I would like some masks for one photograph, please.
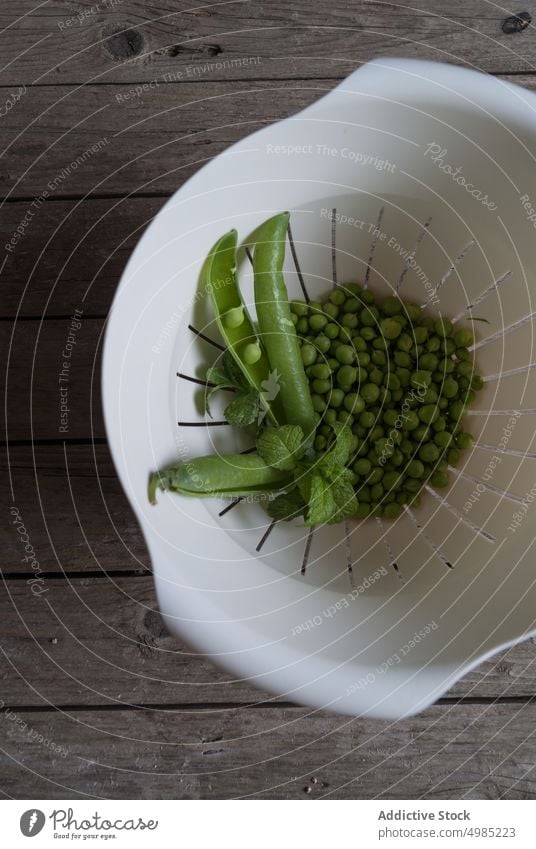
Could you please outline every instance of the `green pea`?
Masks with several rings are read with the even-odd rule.
[[[352,343],[357,353],[367,352],[367,346],[365,339],[360,336],[356,336],[352,338]]]
[[[427,340],[426,347],[428,352],[434,352],[440,350],[441,346],[441,339],[436,336],[432,336]]]
[[[325,411],[324,419],[326,424],[332,426],[337,420],[337,412],[333,409],[329,409]],[[328,435],[332,435],[331,429]]]
[[[338,385],[342,388],[346,386],[351,387],[357,379],[357,369],[351,366],[347,365],[343,365],[338,369],[337,373],[336,378]]]
[[[373,413],[368,411],[366,411],[360,414],[359,422],[361,426],[368,429],[373,427],[375,421],[375,417]]]
[[[415,327],[413,332],[414,340],[416,344],[421,345],[427,340],[428,336],[428,330],[422,326],[418,326],[420,327]]]
[[[472,435],[466,432],[462,432],[457,435],[456,440],[456,444],[458,448],[463,449],[468,449],[472,448],[473,444],[473,439]]]
[[[370,432],[369,438],[371,442],[375,442],[380,439],[384,437],[384,430],[382,426],[377,423]]]
[[[315,338],[314,344],[319,352],[325,355],[329,350],[331,343],[330,339],[324,335],[320,335]]]
[[[384,489],[382,483],[378,483],[371,486],[370,494],[373,501],[379,501],[382,497],[384,493]]]
[[[309,319],[309,326],[314,332],[318,332],[323,330],[328,323],[328,319],[325,315],[321,314],[313,314]]]
[[[354,314],[358,312],[361,308],[361,304],[359,300],[355,296],[347,299],[344,303],[344,309],[345,313],[350,314]]]
[[[455,343],[457,348],[467,348],[474,343],[474,335],[470,330],[466,329],[458,329],[454,334],[453,339]]]
[[[402,429],[408,431],[413,431],[419,427],[420,421],[418,414],[414,410],[410,410],[403,413],[402,416]]]
[[[324,305],[323,310],[324,314],[330,319],[336,319],[338,316],[340,311],[338,306],[330,302]]]
[[[447,448],[450,444],[452,440],[452,434],[446,430],[434,433],[433,441],[439,448],[443,449]]]
[[[250,343],[245,346],[243,353],[243,357],[245,364],[252,365],[259,361],[262,355],[261,349],[258,343]]]
[[[385,315],[389,316],[393,316],[401,313],[402,305],[400,299],[397,297],[392,296],[388,296],[384,301],[382,305],[382,310]]]
[[[471,360],[471,354],[467,348],[463,347],[461,348],[457,348],[455,352],[456,356],[459,361],[467,361]]]
[[[372,470],[366,479],[371,486],[378,483],[383,479],[384,473],[382,468],[376,465]]]
[[[383,417],[384,422],[389,426],[393,427],[399,416],[399,413],[393,409],[389,409],[384,412]]]
[[[480,375],[476,374],[471,378],[471,385],[472,389],[479,391],[484,387],[484,380]]]
[[[413,440],[419,442],[419,443],[427,440],[430,436],[430,428],[424,424],[420,424],[412,433]]]
[[[363,309],[360,315],[360,321],[364,328],[367,327],[375,327],[378,323],[379,313],[376,307],[367,307]]]
[[[356,510],[353,515],[355,519],[362,519],[366,518],[369,514],[370,509],[369,504],[365,503],[358,503]]]
[[[447,426],[447,422],[444,416],[439,415],[435,422],[433,423],[432,428],[435,433],[444,432]]]
[[[439,358],[433,353],[425,353],[419,360],[419,367],[433,372],[438,368]]]
[[[303,335],[307,334],[309,327],[308,321],[306,317],[300,317],[296,325],[296,329],[297,333]]]
[[[409,456],[413,454],[414,448],[413,443],[408,438],[403,438],[400,444],[400,449],[404,454]]]
[[[420,388],[430,386],[432,381],[432,376],[430,371],[424,370],[417,370],[412,372],[410,380],[411,385],[415,388]]]
[[[357,493],[358,502],[361,503],[361,502],[370,503],[371,499],[370,491],[370,487],[366,485],[362,485],[359,489]]]
[[[414,478],[406,478],[404,482],[404,489],[409,492],[412,493],[418,492],[422,486],[422,479]],[[424,465],[423,467],[423,476],[424,474]]]
[[[300,317],[307,316],[308,312],[308,306],[305,302],[301,301],[292,301],[290,304],[290,308],[293,313]]]
[[[346,299],[346,295],[343,288],[335,288],[329,295],[329,301],[334,304],[340,306],[344,303]]]
[[[314,346],[310,344],[304,344],[301,349],[301,356],[304,366],[310,366],[316,362],[317,356],[317,352]]]
[[[397,340],[396,346],[398,350],[408,353],[410,352],[413,346],[413,340],[412,336],[404,332]]]
[[[373,368],[369,373],[369,377],[368,378],[370,382],[376,384],[377,386],[381,386],[383,382],[384,378],[384,372],[377,368]]]
[[[354,329],[356,328],[358,323],[357,316],[351,313],[345,313],[342,317],[341,322],[342,326],[347,328]]]
[[[365,458],[359,458],[353,465],[353,471],[357,474],[361,476],[367,476],[370,472],[372,468],[372,464],[369,459]]]
[[[370,355],[366,352],[359,352],[356,356],[357,361],[359,365],[364,367],[368,365],[370,363],[371,359]]]
[[[447,461],[450,465],[455,466],[459,462],[460,458],[460,453],[459,449],[455,448],[450,448],[447,453]]]
[[[345,395],[341,388],[336,388],[331,391],[328,401],[330,407],[339,407],[342,405]]]
[[[371,355],[371,359],[374,364],[379,366],[386,365],[387,361],[387,358],[384,352],[380,350],[373,350]],[[380,341],[379,339],[374,341]]]
[[[339,327],[336,323],[330,322],[324,326],[324,333],[330,340],[336,339],[339,335]]]
[[[365,402],[359,394],[355,393],[356,392],[347,394],[344,400],[344,405],[346,409],[350,412],[355,415],[362,413],[365,408]]]
[[[414,459],[407,464],[406,468],[406,472],[409,477],[417,479],[422,479],[424,475],[424,465],[420,460]]]
[[[376,452],[379,457],[384,459],[392,457],[395,450],[394,444],[386,438],[382,436],[382,438],[375,441],[374,446]]]
[[[369,326],[363,326],[360,331],[360,335],[365,341],[370,341],[376,338],[377,334],[374,328]]]
[[[320,396],[316,394],[312,394],[311,397],[313,408],[316,412],[321,413],[324,411],[326,405],[324,399]]]
[[[428,442],[423,444],[419,450],[419,458],[426,463],[433,463],[438,459],[440,455],[440,451],[437,445],[432,442]]]
[[[402,367],[406,369],[410,367],[412,363],[412,360],[409,354],[405,352],[396,351],[393,358],[396,365]]]
[[[401,473],[394,471],[386,471],[383,476],[383,484],[384,490],[399,489],[402,483],[403,477]]]
[[[365,384],[361,389],[360,393],[362,397],[366,404],[371,404],[375,402],[378,398],[380,393],[379,388],[375,383],[369,383],[371,382]]]
[[[395,519],[401,515],[402,509],[402,505],[396,502],[389,503],[385,505],[383,510],[383,514],[386,519]]]
[[[314,446],[315,450],[319,451],[323,451],[326,447],[327,443],[327,441],[325,437],[321,435],[319,435],[315,438],[314,442]]]
[[[314,379],[312,385],[313,391],[317,394],[321,395],[330,392],[331,388],[331,381],[327,379]]]
[[[462,401],[456,400],[450,405],[449,410],[449,414],[450,418],[457,422],[463,417],[465,410],[465,406]]]
[[[443,488],[449,485],[449,478],[448,474],[442,471],[437,471],[432,474],[430,479],[430,483],[437,488]]]
[[[341,363],[346,365],[350,365],[354,362],[356,358],[356,354],[354,348],[350,345],[338,345],[335,354],[336,359]]]
[[[381,331],[383,335],[386,339],[392,340],[397,338],[400,334],[402,329],[400,323],[393,318],[386,318],[381,321],[380,326]]]
[[[420,421],[427,424],[431,424],[436,421],[439,416],[439,411],[437,406],[430,404],[426,404],[419,409],[418,414]]]

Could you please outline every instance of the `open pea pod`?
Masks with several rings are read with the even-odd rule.
[[[177,466],[152,474],[149,484],[149,499],[152,504],[156,503],[156,489],[175,491],[190,496],[207,497],[246,496],[264,492],[277,492],[284,488],[291,480],[289,473],[269,467],[257,453],[231,455],[208,455],[180,462]]]
[[[237,231],[233,229],[219,239],[213,247],[204,264],[201,275],[202,284],[211,297],[217,323],[222,336],[235,361],[249,384],[259,392],[261,405],[265,408],[270,419],[275,423],[284,423],[283,408],[276,395],[275,399],[269,400],[274,395],[270,391],[271,381],[269,361],[260,342],[247,309],[242,299],[238,285],[236,269]],[[251,352],[258,358],[252,362]]]

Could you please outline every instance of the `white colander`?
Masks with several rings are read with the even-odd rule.
[[[536,405],[533,341],[536,198],[536,97],[525,90],[471,71],[427,62],[385,59],[369,63],[304,112],[251,135],[208,164],[170,199],[140,242],[124,274],[113,305],[106,337],[103,378],[106,425],[117,470],[144,532],[152,560],[159,603],[168,627],[227,669],[286,699],[347,713],[396,718],[421,710],[485,657],[534,633],[536,614],[534,540],[536,483],[533,442]],[[271,523],[261,505],[243,500],[228,502],[160,494],[157,508],[147,504],[148,473],[201,453],[246,451],[251,444],[231,429],[203,415],[198,383],[219,354],[219,339],[207,298],[197,294],[200,265],[216,238],[233,226],[244,240],[260,222],[284,208],[291,211],[291,240],[286,258],[287,284],[292,297],[324,295],[335,282],[362,281],[379,297],[395,290],[410,301],[425,304],[430,315],[454,316],[458,326],[470,326],[470,315],[488,320],[475,323],[477,365],[486,382],[466,423],[476,439],[446,490],[428,490],[419,509],[407,509],[395,523],[373,519],[308,530],[299,523]],[[239,272],[245,300],[252,302],[251,267],[243,250]]]

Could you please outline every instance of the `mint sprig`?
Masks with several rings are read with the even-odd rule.
[[[210,401],[215,392],[222,390],[230,390],[235,392],[235,398],[224,408],[224,415],[229,424],[239,427],[246,427],[259,419],[260,399],[259,392],[251,387],[245,378],[230,352],[226,350],[222,357],[222,367],[210,367],[206,373],[206,378],[209,383],[216,384],[205,394],[205,411],[212,417],[210,406]]]
[[[268,465],[281,470],[292,472],[294,480],[285,493],[279,496],[268,505],[269,515],[273,518],[288,521],[302,515],[307,526],[338,522],[355,512],[357,508],[357,500],[353,489],[351,472],[346,466],[350,455],[352,438],[350,430],[337,421],[332,427],[334,431],[334,440],[328,450],[319,457],[306,457],[303,446],[304,434],[300,427],[287,425],[264,430],[257,442],[257,451]]]

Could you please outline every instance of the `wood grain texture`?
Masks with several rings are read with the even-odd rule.
[[[84,438],[100,438],[104,437],[100,392],[100,359],[104,320],[82,318],[80,328],[74,332],[74,342],[68,342],[71,325],[70,320],[0,322],[0,355],[6,367],[2,374],[2,390],[5,394],[7,409],[5,438],[9,440]],[[59,381],[65,362],[69,362],[67,383],[60,387]],[[61,418],[61,403],[68,407],[66,420]],[[71,345],[70,357],[64,357],[67,343]],[[60,396],[60,389],[68,391],[66,396]]]
[[[149,565],[148,557],[138,523],[132,512],[116,475],[108,449],[105,445],[79,445],[67,443],[56,445],[14,446],[0,451],[2,478],[6,483],[1,496],[2,514],[7,517],[12,504],[18,509],[30,538],[42,571],[60,573],[85,572],[101,575],[103,571],[134,570],[146,575]],[[19,537],[11,520],[0,525],[1,568],[4,574],[29,572],[28,562],[24,562]]]
[[[298,112],[333,88],[336,80],[321,79],[300,81],[246,81],[230,85],[210,81],[194,85],[168,84],[136,96],[128,86],[119,85],[72,87],[64,86],[32,87],[3,119],[0,128],[0,145],[4,150],[3,194],[10,199],[25,198],[17,211],[20,217],[6,237],[8,242],[17,226],[23,225],[24,234],[14,246],[11,255],[15,260],[27,251],[26,245],[33,239],[50,204],[63,198],[147,194],[168,196],[204,164],[232,144],[262,127]],[[536,79],[522,76],[509,78],[533,89],[536,85]],[[9,89],[0,89],[0,101],[9,95]],[[25,226],[24,221],[28,212],[33,213]]]
[[[58,82],[79,83],[90,81],[149,81],[169,75],[187,83],[210,75],[214,79],[341,77],[375,56],[390,55],[426,58],[457,63],[493,72],[529,71],[535,68],[536,42],[530,29],[514,36],[502,33],[501,22],[508,13],[495,4],[481,0],[416,0],[412,2],[372,2],[365,0],[335,0],[328,8],[316,0],[294,0],[290,6],[283,0],[221,2],[197,5],[179,0],[147,3],[131,0],[82,0],[74,7],[65,0],[57,0],[36,6],[31,0],[3,0],[0,16],[1,28],[12,25],[3,50],[5,65],[1,79],[4,83],[49,84]]]
[[[439,704],[416,717],[396,723],[351,719],[295,708],[249,709],[239,708],[204,711],[85,711],[54,713],[17,713],[10,717],[0,714],[0,769],[5,775],[3,790],[16,798],[119,798],[228,799],[233,798],[334,799],[378,798],[397,799],[525,799],[534,797],[536,705],[466,705],[463,709]]]
[[[0,620],[2,624],[2,655],[0,661],[0,678],[3,700],[10,705],[156,705],[178,705],[220,703],[257,703],[269,698],[250,683],[235,680],[167,633],[158,611],[151,577],[61,578],[46,576],[38,585],[40,595],[35,595],[27,578],[8,581],[0,605]],[[536,690],[536,645],[530,640],[485,663],[452,688],[449,698],[506,698],[533,696]],[[293,701],[291,693],[285,699]]]
[[[7,255],[1,278],[2,282],[1,317],[28,316],[69,316],[75,308],[82,306],[85,316],[104,315],[108,312],[115,289],[132,250],[146,228],[165,201],[161,198],[115,198],[98,200],[62,200],[48,204],[25,239],[20,251]],[[26,200],[4,205],[0,219],[0,245],[4,245],[24,217],[28,204]]]

